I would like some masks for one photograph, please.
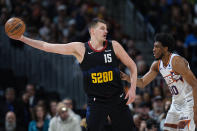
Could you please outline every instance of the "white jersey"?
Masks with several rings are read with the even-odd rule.
[[[175,56],[179,56],[176,54],[171,54],[169,61],[166,67],[165,68],[161,59],[158,64],[158,66],[159,70],[166,82],[172,95],[172,103],[170,108],[167,114],[165,121],[163,130],[178,131],[195,131],[195,125],[193,117],[194,117],[193,106],[194,104],[192,87],[183,79],[181,75],[177,75],[172,69],[172,60],[174,57]],[[186,121],[190,123],[183,128],[185,129],[178,129],[177,123],[178,125],[179,121]]]
[[[174,57],[175,56],[179,56],[176,54],[171,54],[168,64],[165,68],[161,59],[159,62],[159,65],[158,65],[160,73],[161,73],[167,84],[172,95],[172,102],[177,108],[181,110],[181,106],[182,107],[186,104],[183,104],[187,101],[189,101],[193,100],[192,87],[183,79],[181,75],[177,75],[172,69],[172,60]]]

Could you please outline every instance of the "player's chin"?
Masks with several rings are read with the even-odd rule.
[[[155,60],[159,60],[160,57],[158,55],[154,54],[153,55],[155,59]]]
[[[154,56],[155,60],[160,60],[160,57],[158,57]]]

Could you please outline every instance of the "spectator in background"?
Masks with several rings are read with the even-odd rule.
[[[66,98],[61,101],[65,104],[66,108],[70,109],[70,111],[71,115],[77,119],[80,124],[81,121],[81,117],[77,114],[75,113],[73,109],[74,109],[73,102],[74,101],[70,98]]]
[[[158,125],[156,121],[152,119],[149,119],[146,121],[147,129],[146,131],[158,131],[159,130]]]
[[[147,102],[147,105],[151,108],[152,107],[151,96],[149,92],[148,91],[144,91],[143,94],[143,100],[146,104]]]
[[[139,112],[141,116],[141,119],[146,120],[147,120],[151,117],[149,117],[149,113],[151,108],[149,107],[148,103],[144,102],[141,102],[139,106]]]
[[[164,109],[163,104],[163,100],[161,96],[156,96],[155,98],[154,96],[153,102],[153,106],[152,104],[153,108],[149,113],[149,117],[153,119],[154,121],[155,119],[158,124],[159,122],[159,118],[160,116],[163,112],[163,107]]]
[[[71,114],[70,110],[72,109],[67,108],[65,104],[61,102],[57,105],[57,109],[58,115],[52,118],[50,122],[49,131],[81,131],[81,128],[79,123],[77,119],[71,115]]]
[[[189,34],[185,39],[184,47],[185,49],[185,55],[189,62],[190,63],[192,64],[190,64],[191,70],[195,73],[193,74],[197,75],[197,71],[196,67],[197,61],[197,52],[196,54],[197,46],[197,25],[194,25],[193,29],[193,33]]]
[[[55,100],[51,100],[49,104],[49,111],[46,117],[46,118],[50,120],[51,119],[56,116],[57,112],[56,108],[57,110],[57,101]]]
[[[147,126],[146,121],[147,120],[142,120],[140,124],[140,126],[139,131],[146,131]]]
[[[3,126],[4,124],[5,118],[5,114],[9,111],[11,111],[15,113],[16,114],[18,114],[18,104],[15,98],[15,92],[14,88],[10,87],[8,88],[6,88],[5,93],[5,99],[2,101],[0,103],[1,108],[0,109],[0,124],[1,122],[0,126]]]
[[[16,117],[14,113],[15,112],[8,111],[10,112],[7,112],[5,120],[5,131],[16,131],[17,130],[16,127],[17,123],[16,122]]]
[[[128,40],[127,44],[126,42],[128,50],[127,51],[129,55],[132,59],[135,59],[137,55],[140,55],[142,53],[137,49],[136,49],[134,41],[130,39],[131,40]]]
[[[192,57],[189,51],[192,49],[189,49],[193,46],[197,46],[197,25],[196,25],[192,27],[194,28],[193,29],[192,33],[188,34],[185,39],[184,45],[185,49],[185,57],[190,60],[191,56]]]
[[[21,125],[21,127],[17,125],[16,116],[14,112],[10,111],[9,110],[6,114],[5,121],[5,126],[2,130],[1,128],[1,131],[26,131]]]
[[[65,105],[66,107],[71,109],[74,110],[73,100],[70,98],[68,97],[62,100],[62,101]]]
[[[153,89],[153,97],[159,96],[163,97],[163,91],[161,87],[157,86],[156,85]]]
[[[34,113],[33,108],[34,110],[35,105],[37,105],[39,99],[38,98],[36,94],[35,85],[34,84],[30,84],[30,83],[26,85],[26,92],[28,93],[29,97],[29,104],[31,115],[32,118],[35,119],[34,117]]]
[[[141,120],[141,115],[139,113],[134,115],[133,116],[134,123],[137,129],[138,131],[139,129],[141,124],[142,118]]]
[[[139,60],[141,61],[137,61],[136,65],[137,65],[138,74],[139,76],[143,76],[147,71],[148,70],[146,62],[143,60]]]
[[[35,120],[31,121],[29,125],[28,131],[48,131],[49,125],[49,120],[47,119],[45,119],[46,114],[45,110],[43,106],[38,105],[34,107]]]
[[[80,125],[82,129],[82,131],[87,131],[87,125],[86,118],[83,118],[81,121]]]
[[[178,54],[182,56],[184,56],[184,43],[181,39],[177,39],[176,44],[176,49]]]
[[[46,99],[44,98],[39,98],[38,103],[37,101],[37,105],[44,107],[45,110],[47,106],[46,105]]]
[[[135,101],[131,104],[133,104],[134,111],[138,112],[138,109],[140,104],[143,100],[142,96],[140,94],[136,94]]]
[[[1,10],[0,14],[1,12],[0,19],[0,25],[3,25],[9,17],[8,18],[9,14],[8,9],[4,7],[2,8],[1,8],[0,12]]]
[[[44,25],[39,29],[39,33],[42,39],[48,41],[50,40],[51,30],[51,24],[52,24],[49,18],[45,17],[45,19],[43,21]]]
[[[163,127],[164,128],[165,119],[167,115],[168,110],[170,109],[171,101],[172,100],[167,99],[165,102],[164,111],[160,116],[159,120],[160,118],[160,130],[163,131],[164,131]]]
[[[29,104],[32,109],[37,103],[38,99],[36,95],[35,85],[33,84],[27,84],[26,86],[26,90],[29,95],[30,99],[29,97]]]
[[[18,115],[19,125],[24,127],[26,131],[28,130],[28,126],[30,121],[32,120],[31,115],[30,109],[29,106],[29,94],[26,92],[22,92],[19,100],[19,111],[20,111]]]

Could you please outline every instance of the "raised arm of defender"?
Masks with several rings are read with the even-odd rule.
[[[48,52],[56,53],[66,55],[72,55],[76,57],[79,62],[81,62],[83,58],[82,57],[83,55],[81,54],[85,52],[85,47],[84,49],[83,43],[79,42],[73,42],[65,44],[56,44],[48,43],[43,41],[31,39],[27,37],[23,36],[22,35],[20,39],[17,39],[35,48]]]
[[[137,87],[143,88],[147,85],[154,79],[155,79],[155,78],[157,75],[159,71],[158,70],[158,61],[154,61],[156,62],[153,62],[150,69],[142,78],[138,78],[137,81]],[[121,73],[121,78],[122,80],[126,80],[126,81],[130,82],[130,79],[128,75],[122,72]]]

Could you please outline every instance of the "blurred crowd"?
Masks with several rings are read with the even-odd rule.
[[[0,102],[1,107],[0,110],[0,130],[3,131],[49,131],[86,131],[86,125],[87,127],[85,116],[86,108],[86,104],[80,109],[75,109],[75,101],[68,97],[61,99],[57,96],[58,97],[49,97],[43,92],[36,88],[36,85],[30,83],[26,85],[24,90],[19,93],[18,94],[14,87],[9,87],[5,89],[5,94],[3,98]],[[129,105],[132,112],[134,116],[133,117],[135,124],[140,131],[144,131],[146,129],[150,129],[156,131],[162,129],[164,122],[166,114],[169,108],[171,103],[170,96],[163,100],[163,93],[159,87],[155,87],[152,96],[148,92],[144,92],[136,95],[136,99],[133,104]],[[109,117],[104,124],[103,131],[112,131],[110,123],[112,122]]]
[[[189,61],[191,68],[195,74],[196,76],[197,74],[197,70],[195,67],[197,64],[197,52],[196,54],[197,48],[197,1],[195,0],[147,0],[143,2],[136,0],[131,0],[135,5],[136,9],[140,11],[143,15],[145,19],[145,21],[150,22],[155,29],[155,32],[164,32],[173,34],[176,40],[176,51],[177,51],[179,55],[183,56]]]
[[[85,108],[81,110],[75,110],[74,101],[70,98],[65,98],[61,100],[57,97],[50,97],[50,99],[47,99],[45,95],[41,94],[38,89],[37,91],[35,85],[31,83],[27,84],[25,90],[19,94],[18,95],[16,90],[12,87],[10,87],[6,88],[5,92],[5,96],[2,101],[1,99],[0,105],[1,103],[0,114],[0,130],[3,131],[59,131],[81,131],[82,127],[80,126],[81,122],[81,118],[85,118]]]
[[[107,9],[103,6],[99,5],[92,0],[10,0],[0,0],[0,25],[4,25],[7,20],[11,17],[19,17],[23,19],[26,25],[26,30],[25,35],[29,36],[29,37],[54,43],[65,43],[73,41],[80,41],[85,42],[89,40],[89,36],[87,26],[91,19],[97,17],[106,20],[108,23],[108,38],[117,40],[121,43],[130,56],[136,63],[138,70],[138,75],[141,76],[145,74],[149,68],[144,59],[141,52],[135,47],[135,41],[123,32],[121,26],[107,14]],[[13,131],[55,131],[59,130],[70,131],[86,131],[86,126],[85,115],[86,105],[80,109],[75,109],[75,101],[70,98],[60,99],[58,96],[54,97],[49,97],[47,94],[36,88],[36,85],[30,83],[20,90],[21,91],[15,89],[15,87],[5,87],[0,103],[0,130]],[[195,3],[191,1],[181,0],[148,0],[142,2],[138,0],[131,0],[135,5],[136,8],[143,14],[146,21],[151,23],[157,32],[170,32],[176,37],[176,48],[178,53],[188,59],[191,64],[192,71],[196,61],[195,54],[192,53],[197,44],[197,27],[196,25],[197,7]],[[171,103],[171,94],[162,80],[149,88],[141,89],[137,89],[137,93],[135,102],[129,105],[132,112],[135,124],[139,131],[162,131],[166,115]],[[105,123],[104,131],[111,131],[110,124],[111,122],[109,116]],[[130,73],[122,64],[120,68],[127,73]],[[129,86],[129,83],[124,83],[125,87]],[[12,44],[17,41],[11,41]]]

